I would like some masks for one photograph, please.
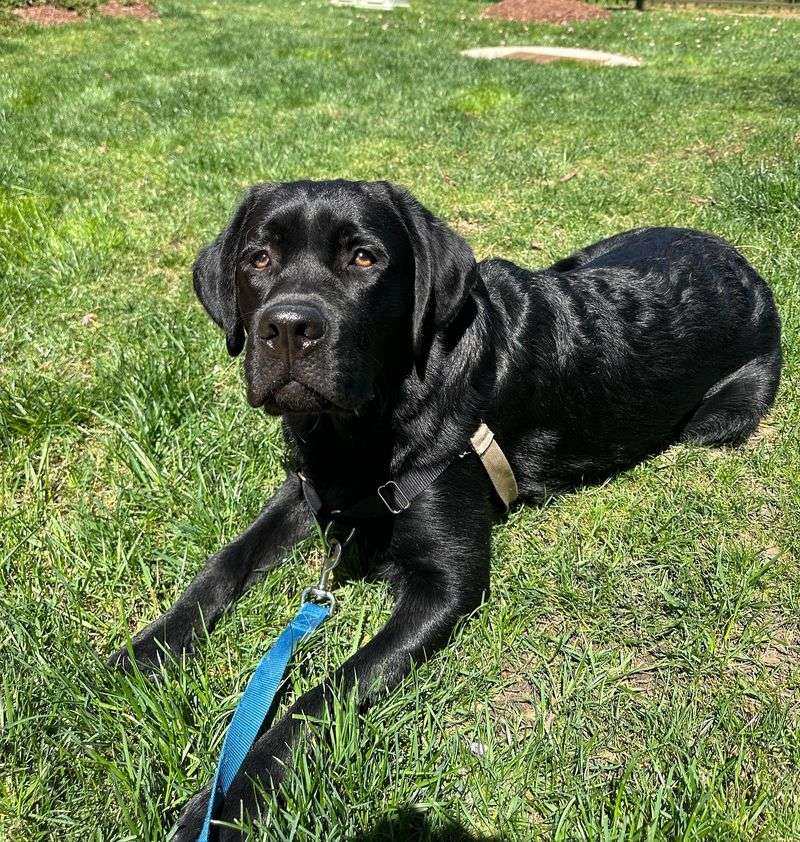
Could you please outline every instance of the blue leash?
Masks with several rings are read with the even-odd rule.
[[[308,601],[303,603],[297,613],[262,659],[250,680],[238,704],[225,737],[214,778],[204,823],[197,842],[208,842],[211,822],[222,803],[237,773],[254,742],[273,701],[282,680],[288,662],[299,645],[317,629],[332,613],[333,603],[329,601],[322,604]]]
[[[343,548],[353,537],[354,529],[343,542],[330,536],[332,520],[321,534],[325,557],[318,586],[303,591],[300,609],[262,659],[247,686],[234,713],[223,743],[214,778],[202,829],[196,842],[208,842],[211,824],[255,739],[273,702],[284,675],[288,662],[296,650],[335,610],[336,599],[328,588],[332,571],[340,560]]]

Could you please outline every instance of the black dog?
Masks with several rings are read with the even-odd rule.
[[[297,471],[301,471],[320,520],[356,526],[359,551],[370,576],[390,581],[397,603],[386,626],[336,672],[330,683],[356,689],[364,705],[398,682],[413,663],[431,655],[446,643],[458,620],[475,609],[489,591],[489,529],[505,510],[491,475],[474,453],[463,455],[482,420],[495,433],[526,503],[609,476],[678,441],[735,446],[753,432],[775,396],[781,365],[779,320],[769,288],[738,252],[717,237],[687,229],[643,228],[605,239],[544,270],[532,272],[497,258],[477,264],[469,245],[401,188],[385,183],[332,181],[257,185],[251,189],[225,230],[200,254],[194,269],[194,288],[212,319],[225,331],[229,354],[244,353],[248,402],[282,418],[291,464],[287,478],[251,527],[209,560],[174,607],[134,638],[133,655],[142,664],[157,661],[161,648],[185,652],[203,623],[210,628],[223,610],[312,529],[312,519]],[[300,697],[282,720],[258,738],[228,796],[221,819],[259,814],[254,782],[267,790],[281,780],[305,715],[319,715],[328,697],[326,684]],[[192,800],[181,817],[177,839],[195,839],[205,810],[207,790]],[[125,666],[130,656],[123,650],[113,659]]]

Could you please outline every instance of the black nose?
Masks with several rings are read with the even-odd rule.
[[[322,339],[326,331],[326,322],[320,311],[314,306],[303,304],[281,303],[268,308],[262,315],[258,332],[270,352],[276,355],[281,355],[290,360],[305,355]]]

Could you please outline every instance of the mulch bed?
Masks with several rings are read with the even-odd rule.
[[[563,24],[588,20],[605,19],[611,15],[608,11],[597,6],[575,0],[503,0],[485,9],[481,16],[513,21]]]
[[[83,16],[79,12],[49,5],[39,5],[15,8],[12,13],[18,18],[26,22],[33,23],[43,26],[54,26],[72,23],[82,20]],[[143,20],[154,20],[159,16],[147,3],[141,2],[127,4],[114,0],[109,0],[97,9],[102,15],[110,17],[131,18]]]
[[[43,26],[54,26],[76,22],[81,18],[77,11],[64,9],[47,5],[43,6],[30,6],[13,9],[13,14],[18,18],[26,22],[34,23]]]
[[[145,20],[152,20],[158,17],[157,13],[146,3],[140,2],[129,4],[125,4],[116,0],[109,0],[98,8],[101,14],[112,17],[130,17]]]

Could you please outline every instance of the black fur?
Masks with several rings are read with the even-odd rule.
[[[282,417],[293,470],[252,527],[208,562],[173,608],[134,639],[134,656],[144,664],[156,661],[161,645],[175,652],[186,651],[202,621],[210,627],[223,610],[312,527],[294,469],[304,468],[330,508],[346,508],[386,480],[436,466],[463,450],[481,419],[488,423],[511,462],[525,503],[609,476],[682,439],[712,445],[737,445],[751,434],[775,397],[781,365],[779,320],[769,288],[739,253],[717,237],[688,229],[646,228],[615,235],[541,271],[530,272],[498,258],[476,263],[469,245],[402,189],[389,184],[335,181],[264,185],[252,188],[226,230],[198,256],[194,287],[212,318],[226,333],[229,352],[244,349],[248,400]],[[347,689],[356,686],[364,705],[399,681],[412,665],[444,646],[458,620],[475,609],[489,591],[489,530],[503,510],[478,459],[455,459],[446,474],[401,515],[359,526],[357,548],[368,575],[390,581],[397,603],[386,626],[336,672],[331,681]],[[259,805],[252,780],[269,789],[280,781],[301,725],[297,714],[318,715],[326,701],[326,687],[318,687],[297,700],[283,719],[259,737],[226,802],[222,818],[237,818],[241,807],[255,817]],[[312,338],[297,316],[285,351],[277,348],[266,307],[314,307],[327,320],[324,336]],[[205,790],[186,807],[176,839],[195,839],[204,810]],[[364,269],[351,262],[358,248],[376,259]],[[271,265],[257,270],[250,258],[266,251]],[[124,650],[113,659],[128,665]]]

